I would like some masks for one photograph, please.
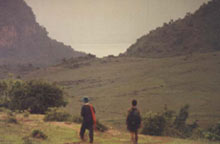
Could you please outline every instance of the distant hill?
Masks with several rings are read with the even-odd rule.
[[[76,57],[80,56],[85,55],[84,53],[75,51],[69,46],[67,46],[62,43],[52,39],[48,37],[48,33],[45,28],[39,25],[36,21],[35,15],[33,13],[31,8],[22,0],[0,0],[0,65],[5,64],[3,65],[28,64],[33,64],[43,66],[58,63],[61,59],[66,58]]]
[[[163,111],[165,103],[171,111],[178,109],[186,104],[190,104],[190,121],[199,120],[200,126],[207,127],[219,121],[220,117],[220,107],[219,103],[220,99],[219,95],[220,91],[219,87],[220,83],[220,51],[216,52],[202,53],[203,54],[197,53],[191,55],[161,58],[120,57],[108,57],[100,59],[93,57],[92,55],[82,58],[66,60],[61,64],[54,66],[35,70],[25,75],[21,75],[21,78],[25,80],[38,79],[44,79],[62,86],[68,95],[67,98],[69,102],[67,106],[68,111],[74,114],[78,114],[81,107],[80,99],[86,95],[91,98],[92,102],[96,108],[97,114],[97,118],[113,125],[120,129],[123,129],[125,125],[126,112],[130,106],[130,101],[135,98],[139,101],[138,107],[139,107],[143,115],[149,111],[158,112]]]
[[[152,31],[148,34],[138,39],[136,43],[131,46],[123,55],[131,56],[146,57],[165,57],[183,55],[200,52],[204,53],[205,52],[217,51],[220,50],[220,0],[213,0],[203,5],[193,14],[189,14],[191,13],[186,14],[185,18],[174,21],[172,19],[168,24],[164,22],[164,25]]]

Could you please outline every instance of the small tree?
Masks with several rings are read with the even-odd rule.
[[[189,105],[187,105],[183,106],[180,110],[179,113],[176,117],[175,122],[174,120],[174,125],[175,125],[177,129],[182,130],[184,130],[186,126],[186,121],[189,115],[189,111],[188,113],[189,109]]]
[[[45,113],[48,109],[50,107],[56,107],[65,106],[66,104],[66,102],[64,100],[64,94],[62,89],[55,85],[47,82],[39,81],[31,81],[29,82],[28,83],[29,89],[28,93],[28,97],[27,102],[32,104],[29,104],[30,112],[35,113]]]
[[[166,121],[163,115],[162,115],[158,113],[153,113],[151,112],[149,113],[144,117],[143,122],[144,127],[143,128],[141,133],[144,134],[159,136],[162,135],[163,131],[165,127]]]
[[[48,109],[50,107],[57,107],[64,106],[67,104],[64,100],[64,94],[63,90],[54,84],[49,83],[47,82],[34,80],[26,82],[25,82],[21,80],[17,80],[9,79],[10,80],[0,82],[0,89],[5,89],[4,93],[1,91],[0,95],[1,105],[7,105],[10,109],[15,110],[30,110],[31,113],[45,113]]]

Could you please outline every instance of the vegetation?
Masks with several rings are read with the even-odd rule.
[[[97,119],[96,125],[96,129],[101,132],[104,132],[108,130],[108,127],[103,124],[98,120]]]
[[[207,4],[203,4],[194,14],[187,13],[183,19],[179,19],[175,21],[172,20],[168,23],[164,23],[163,27],[159,27],[138,39],[137,42],[127,49],[125,56],[148,57],[152,57],[157,58],[174,56],[185,55],[191,55],[192,53],[196,53],[218,51],[220,50],[220,43],[218,39],[220,36],[219,30],[220,26],[220,0],[210,0]]]
[[[28,110],[32,113],[45,113],[48,109],[50,107],[57,107],[64,106],[67,104],[64,100],[64,94],[62,89],[55,85],[47,82],[35,80],[27,81],[26,81],[10,79],[8,80],[0,81],[0,86],[2,90],[1,92],[0,99],[1,106],[4,107],[10,108],[12,110],[19,110],[21,111]]]
[[[46,69],[41,69],[26,76],[25,79],[32,79],[33,77],[46,80],[56,84],[62,86],[67,93],[68,103],[65,110],[74,115],[79,114],[81,107],[81,98],[86,95],[92,98],[91,102],[96,109],[99,119],[106,124],[122,129],[126,129],[125,120],[127,110],[130,106],[130,101],[134,98],[138,100],[138,107],[140,108],[141,114],[147,113],[148,111],[159,112],[163,110],[165,104],[167,104],[171,110],[179,109],[184,103],[188,103],[190,106],[190,117],[188,117],[188,121],[192,121],[199,120],[199,125],[204,128],[216,123],[219,119],[220,114],[219,105],[220,98],[219,96],[220,90],[218,87],[220,84],[219,76],[220,78],[220,67],[218,66],[220,62],[219,56],[220,52],[212,52],[214,53],[200,54],[196,54],[192,56],[183,56],[177,57],[156,59],[138,58],[131,58],[123,57],[111,59],[106,58],[94,61],[89,65],[75,69],[64,67],[61,65],[54,67],[50,67]]]
[[[31,136],[34,138],[43,139],[47,139],[47,136],[40,130],[36,129],[32,131]]]
[[[205,138],[206,138],[213,141],[220,141],[220,122],[217,123],[217,124],[211,127],[203,133]]]
[[[161,136],[167,136],[184,138],[201,139],[207,139],[211,141],[220,141],[220,122],[215,125],[207,129],[203,129],[199,127],[197,121],[196,121],[191,124],[187,124],[186,122],[189,114],[188,109],[189,111],[189,105],[184,105],[180,110],[178,114],[175,114],[175,112],[167,109],[166,107],[163,112],[159,113],[153,113],[151,112],[146,115],[143,119],[143,127],[141,133],[143,134]]]
[[[17,124],[18,122],[15,116],[7,116],[6,120],[4,120],[8,123],[12,123]]]
[[[44,121],[49,121],[66,122],[72,122],[80,124],[82,123],[82,117],[78,116],[74,116],[70,114],[63,109],[57,108],[53,108],[49,109],[46,113],[44,117]],[[97,121],[96,126],[96,130],[101,131],[99,132],[104,132],[108,130],[108,127],[106,126],[98,120]]]
[[[188,109],[189,109],[189,105],[184,105],[180,110],[178,114],[175,114],[175,112],[170,110],[169,110],[165,107],[164,111],[160,113],[148,113],[143,119],[143,125],[142,134],[152,135],[161,136],[168,136],[179,137],[184,138],[191,137],[194,129],[198,128],[198,126],[197,122],[195,122],[192,124],[187,124],[186,122],[189,114]]]
[[[9,124],[4,121],[4,113],[0,113],[0,132],[1,134],[0,139],[1,143],[22,144],[74,144],[81,143],[78,135],[78,131],[80,128],[80,124],[58,122],[54,123],[55,122],[43,122],[43,115],[36,115],[30,114],[30,116],[26,118],[22,119],[23,115],[22,113],[17,115],[19,124]],[[114,129],[109,129],[111,130],[103,133],[95,131],[95,143],[102,144],[124,144],[130,142],[130,134],[126,132],[119,131]],[[139,143],[142,144],[186,144],[219,144],[219,142],[214,142],[203,140],[196,140],[198,141],[190,140],[186,140],[173,138],[163,137],[156,137],[140,135],[139,138]],[[47,137],[46,139],[42,139],[41,137]],[[39,135],[45,135],[40,137]]]
[[[45,118],[44,116],[44,121],[71,121],[72,116],[63,109],[54,108],[52,108],[50,109],[46,112]]]

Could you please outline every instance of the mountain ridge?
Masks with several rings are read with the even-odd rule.
[[[0,0],[0,36],[1,34],[0,41],[0,64],[7,64],[11,65],[20,64],[31,64],[43,66],[48,65],[59,63],[59,61],[65,58],[77,57],[86,55],[85,53],[76,51],[69,46],[67,46],[62,43],[50,38],[45,28],[36,22],[36,18],[31,8],[26,4],[24,0]]]
[[[165,57],[184,55],[188,55],[194,53],[203,53],[215,51],[220,51],[220,43],[219,39],[220,35],[220,0],[212,0],[211,2],[205,3],[193,14],[187,13],[183,19],[179,19],[175,21],[172,20],[168,23],[164,23],[163,26],[151,31],[147,34],[138,39],[137,42],[130,46],[127,50],[123,55],[127,56],[148,57],[156,58]]]

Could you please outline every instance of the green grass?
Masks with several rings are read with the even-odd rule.
[[[5,119],[5,114],[0,112],[0,144],[24,144],[24,137],[29,137],[29,138],[33,144],[72,144],[80,142],[79,136],[78,135],[80,127],[79,124],[59,122],[43,122],[43,115],[31,115],[27,118],[24,118],[22,114],[16,115],[17,121],[18,119],[19,124],[10,124],[4,121]],[[94,138],[95,144],[126,144],[130,143],[130,136],[128,132],[111,129],[105,133],[95,132]],[[139,135],[139,144],[220,144],[220,142],[211,142],[202,140],[196,141],[190,140],[178,139],[166,137],[155,137],[149,136]],[[33,138],[30,137],[31,133],[34,129],[38,129],[49,137],[45,140]],[[81,143],[80,144],[88,144],[88,131],[86,135],[87,142]]]
[[[199,122],[204,128],[218,121],[220,117],[220,107],[219,103],[220,99],[219,95],[220,91],[219,87],[220,83],[220,52],[215,53],[199,54],[195,54],[191,56],[185,56],[166,58],[155,59],[141,58],[108,58],[89,61],[89,65],[73,69],[65,67],[61,65],[39,70],[32,73],[26,76],[25,79],[30,79],[34,78],[45,79],[62,85],[68,94],[67,98],[69,102],[67,107],[68,111],[76,115],[79,114],[81,106],[80,99],[84,96],[90,96],[97,112],[97,116],[99,119],[112,125],[124,129],[124,122],[127,111],[130,106],[130,101],[135,98],[139,103],[138,105],[142,113],[142,114],[151,111],[157,112],[162,110],[165,104],[167,104],[168,108],[173,110],[177,110],[182,106],[186,104],[190,104],[190,120],[199,119]]]

